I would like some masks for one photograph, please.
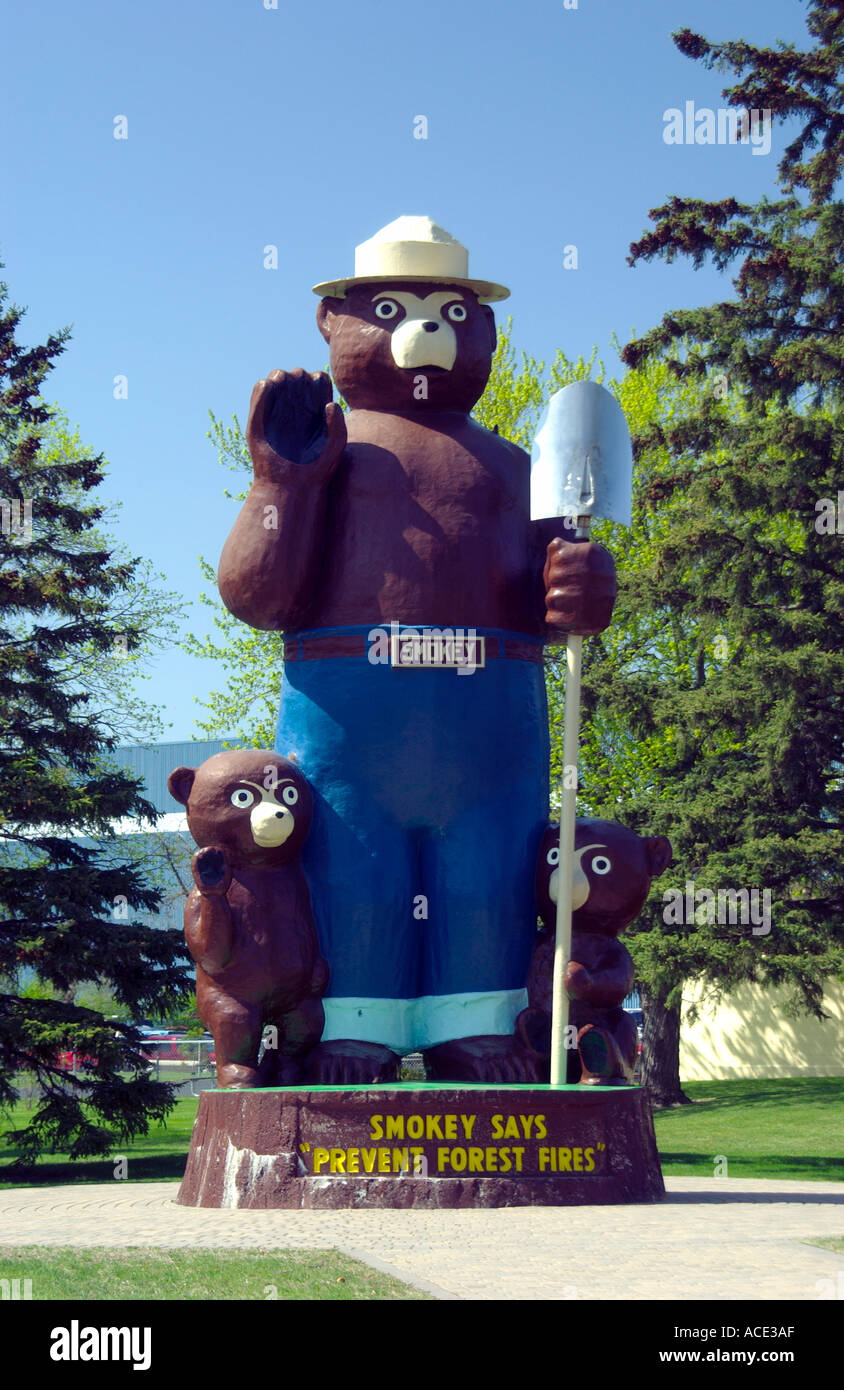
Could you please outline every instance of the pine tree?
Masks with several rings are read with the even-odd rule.
[[[0,1106],[9,1107],[24,1088],[38,1100],[29,1125],[6,1136],[24,1161],[44,1150],[67,1151],[72,1157],[107,1152],[113,1141],[144,1132],[172,1106],[172,1087],[150,1081],[134,1029],[71,1002],[79,984],[104,984],[134,1015],[178,1005],[190,989],[180,934],[143,925],[132,917],[136,911],[154,912],[159,897],[136,867],[122,861],[112,823],[126,816],[154,820],[155,813],[132,778],[103,761],[115,742],[98,710],[85,665],[112,656],[116,641],[131,654],[143,640],[143,624],[122,597],[132,588],[138,561],[116,559],[90,539],[102,512],[94,493],[103,475],[103,462],[72,449],[64,459],[46,446],[52,414],[40,395],[42,383],[67,341],[67,331],[50,336],[44,345],[27,350],[16,341],[22,311],[8,303],[6,285],[0,287],[0,909]],[[30,968],[60,999],[23,997],[20,981]],[[73,1052],[80,1060],[77,1075],[61,1068],[61,1052]]]
[[[659,899],[653,899],[634,943],[646,1009],[646,1079],[660,1103],[683,1101],[677,1064],[680,998],[684,981],[697,976],[726,987],[745,979],[790,985],[794,1000],[821,1017],[823,983],[844,970],[841,929],[844,901],[844,542],[835,524],[836,502],[844,501],[842,378],[844,352],[844,207],[834,196],[844,150],[844,116],[841,105],[844,19],[839,5],[813,0],[806,19],[816,45],[805,53],[783,43],[770,50],[739,42],[713,44],[685,29],[673,37],[682,53],[740,76],[723,94],[730,105],[795,120],[800,124],[777,169],[782,198],[747,206],[730,197],[714,203],[676,196],[649,214],[656,227],[631,247],[631,262],[682,255],[734,271],[735,298],[703,308],[676,312],[622,353],[631,368],[661,360],[679,383],[697,384],[693,407],[658,421],[636,439],[643,479],[644,519],[668,515],[671,525],[653,528],[651,560],[625,586],[618,622],[649,614],[677,633],[675,682],[666,684],[645,662],[620,686],[597,644],[589,679],[591,716],[622,710],[632,736],[663,743],[664,768],[631,797],[626,820],[648,822],[659,805],[667,815],[661,826],[674,842],[676,869],[661,883],[679,888],[770,890],[773,920],[767,933],[705,920],[710,910],[701,901],[694,922],[666,921]]]

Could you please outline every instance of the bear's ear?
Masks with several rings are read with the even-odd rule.
[[[171,795],[182,804],[187,806],[196,774],[196,769],[184,766],[180,766],[170,773],[167,784]]]
[[[342,302],[339,298],[325,297],[319,303],[316,314],[317,327],[326,342],[330,342],[330,338],[333,318],[339,313]]]
[[[497,333],[494,314],[491,308],[487,304],[480,307],[487,322],[491,341],[491,354],[494,354],[497,344]]]
[[[673,851],[670,841],[664,836],[656,836],[647,838],[646,842],[648,861],[652,877],[657,877],[661,875],[671,862]]]

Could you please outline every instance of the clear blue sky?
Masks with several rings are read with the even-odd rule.
[[[117,534],[133,553],[149,557],[190,600],[199,595],[199,553],[216,561],[235,514],[222,489],[231,483],[205,437],[208,410],[244,420],[252,383],[274,367],[323,368],[328,352],[315,326],[313,283],[351,273],[355,245],[401,214],[429,214],[470,248],[470,272],[512,287],[498,317],[513,314],[516,346],[548,361],[559,346],[575,357],[596,345],[611,363],[610,336],[643,332],[669,309],[710,302],[730,289],[713,271],[693,272],[685,264],[627,267],[628,246],[647,226],[647,211],[673,194],[715,198],[771,196],[785,132],[774,125],[772,149],[665,144],[663,114],[669,107],[718,107],[727,78],[679,55],[669,33],[686,26],[712,39],[807,41],[802,0],[580,0],[575,10],[558,0],[428,0],[420,5],[394,0],[328,0],[315,4],[253,0],[41,1],[8,10],[3,23],[3,163],[0,256],[13,301],[29,308],[20,335],[29,344],[68,324],[74,337],[45,390],[111,466],[105,495],[123,503]],[[224,683],[221,670],[175,651],[160,657],[144,693],[163,707],[170,740],[192,735],[198,698]],[[262,267],[266,244],[279,246],[279,269]],[[565,245],[578,246],[578,270],[563,269]],[[113,378],[128,377],[128,400],[114,400]],[[428,140],[412,138],[416,115],[428,117]],[[113,139],[117,115],[128,120],[128,140]],[[207,610],[193,606],[196,628],[207,630]]]

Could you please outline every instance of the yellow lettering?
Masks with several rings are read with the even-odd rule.
[[[506,1147],[498,1151],[490,1150],[493,1154],[497,1153],[502,1166],[499,1171],[506,1173],[513,1167],[510,1157],[510,1149]]]
[[[357,1174],[360,1170],[360,1150],[357,1148],[352,1148],[346,1151],[346,1172]]]
[[[380,1115],[374,1115],[370,1117],[371,1134],[370,1136],[374,1141],[383,1137],[383,1117]]]
[[[476,1115],[467,1116],[461,1115],[460,1118],[463,1127],[466,1140],[471,1140],[474,1126],[477,1118]]]
[[[468,1167],[470,1172],[484,1172],[484,1152],[482,1148],[478,1147],[470,1147],[468,1150]]]
[[[437,1164],[438,1172],[442,1172],[449,1161],[450,1151],[447,1147],[439,1147],[437,1151]]]
[[[486,1152],[486,1171],[493,1172],[499,1171],[498,1164],[499,1150],[492,1147],[487,1147]],[[500,1152],[507,1153],[506,1149]]]
[[[378,1173],[388,1173],[391,1171],[390,1166],[390,1150],[385,1148],[379,1148],[378,1153]]]
[[[520,1138],[519,1124],[515,1116],[509,1116],[505,1122],[503,1137],[510,1138]]]
[[[397,1148],[392,1150],[392,1168],[393,1172],[400,1172],[409,1171],[410,1165],[408,1149],[404,1148],[400,1149]]]
[[[453,1140],[457,1138],[457,1115],[448,1115],[444,1117],[444,1138]]]
[[[516,1168],[519,1173],[523,1170],[523,1158],[525,1150],[524,1147],[514,1147],[512,1150],[516,1160]]]
[[[330,1151],[330,1160],[329,1171],[333,1173],[345,1173],[345,1153],[343,1149],[335,1148]]]
[[[318,1174],[324,1164],[328,1162],[329,1158],[329,1153],[328,1148],[318,1147],[313,1150],[313,1170],[314,1174]]]
[[[416,1139],[424,1137],[425,1129],[424,1118],[420,1115],[410,1115],[406,1121],[406,1131],[407,1137]]]
[[[426,1138],[430,1140],[434,1138],[442,1139],[444,1137],[440,1123],[441,1117],[438,1115],[426,1116]],[[412,1135],[410,1137],[417,1137]]]
[[[365,1172],[370,1173],[374,1171],[377,1155],[377,1150],[373,1148],[371,1149],[363,1149],[361,1152]]]
[[[455,1147],[451,1149],[450,1161],[452,1169],[456,1172],[460,1172],[464,1171],[467,1165],[467,1153],[465,1148],[459,1147]]]
[[[400,1115],[398,1116],[386,1116],[386,1131],[385,1136],[387,1139],[392,1138],[404,1138],[404,1117]]]
[[[539,1140],[543,1139],[547,1137],[547,1129],[544,1115],[538,1115],[534,1117],[536,1126],[535,1138]]]
[[[504,1137],[504,1133],[502,1124],[503,1116],[499,1115],[495,1115],[491,1117],[492,1133],[492,1137],[500,1139]]]
[[[560,1148],[558,1151],[558,1162],[560,1171],[571,1171],[571,1162],[572,1152],[570,1148]]]
[[[573,1149],[573,1157],[574,1169],[577,1171],[582,1171],[583,1165],[583,1153],[582,1148],[578,1147]]]
[[[594,1156],[594,1148],[588,1148],[583,1152],[586,1159],[585,1171],[589,1172],[593,1171],[595,1167]]]
[[[540,1171],[544,1172],[548,1167],[552,1167],[552,1171],[556,1169],[556,1164],[552,1162],[552,1151],[546,1147],[540,1147],[538,1151],[538,1156]]]

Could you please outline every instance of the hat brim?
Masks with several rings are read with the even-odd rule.
[[[367,284],[415,282],[454,285],[468,288],[474,292],[481,303],[489,303],[506,299],[510,296],[510,289],[493,282],[446,276],[405,274],[401,275],[382,274],[373,276],[351,277],[334,281],[321,283],[312,287],[314,293],[322,297],[333,297],[344,298],[348,289],[353,286]]]

